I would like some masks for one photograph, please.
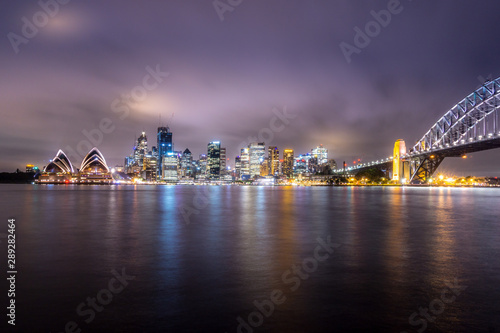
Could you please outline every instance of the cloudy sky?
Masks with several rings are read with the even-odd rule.
[[[296,153],[305,153],[320,143],[329,149],[329,156],[340,162],[361,158],[365,161],[389,156],[397,139],[404,139],[410,147],[450,108],[479,86],[484,78],[500,76],[498,30],[500,3],[492,1],[400,1],[341,1],[313,0],[219,1],[217,10],[212,1],[72,1],[54,6],[54,1],[44,0],[52,16],[46,15],[38,1],[4,2],[0,5],[0,31],[3,36],[0,46],[0,103],[1,107],[0,142],[2,153],[0,171],[12,171],[32,162],[42,167],[62,147],[78,167],[81,161],[78,150],[84,151],[89,143],[84,131],[91,134],[110,165],[123,164],[123,158],[131,152],[134,138],[145,130],[151,146],[156,144],[155,132],[160,120],[171,127],[176,151],[188,148],[196,155],[205,152],[208,141],[220,140],[232,162],[241,145],[252,137],[266,137],[266,145],[295,149]],[[442,167],[444,171],[500,176],[498,150],[473,154],[466,160],[447,159]],[[355,27],[363,29],[374,19],[372,11],[387,13],[388,6],[394,13],[382,17],[385,27],[370,32],[373,37],[347,59],[340,46],[341,42],[355,46]],[[157,77],[161,83],[146,77],[154,69],[169,73]],[[289,116],[284,125],[273,118],[284,110]]]

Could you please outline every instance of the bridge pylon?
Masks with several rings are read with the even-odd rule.
[[[392,180],[398,182],[402,184],[406,183],[409,173],[409,166],[407,162],[403,158],[404,155],[406,155],[406,147],[404,139],[400,139],[395,142],[393,154]]]

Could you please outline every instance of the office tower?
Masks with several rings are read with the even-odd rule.
[[[250,173],[249,154],[249,148],[242,148],[241,151],[240,157],[241,163],[241,167],[240,176],[242,179],[244,178],[248,179],[250,177]]]
[[[269,146],[268,151],[269,176],[270,175],[275,176],[279,175],[279,151],[277,147],[275,146]]]
[[[143,166],[143,162],[144,158],[147,153],[147,137],[145,133],[146,132],[142,132],[138,139],[137,138],[136,144],[134,148],[134,157],[135,161],[139,166],[141,169]]]
[[[311,151],[312,156],[316,158],[317,158],[317,163],[318,165],[322,165],[328,163],[328,150],[321,145],[314,148]]]
[[[315,167],[313,162],[316,159],[312,157],[311,154],[307,153],[308,154],[299,154],[294,160],[294,171],[292,171],[296,174],[300,174],[313,173],[315,169]]]
[[[189,149],[186,148],[182,154],[181,157],[181,176],[186,177],[192,177],[193,175],[192,164],[193,160],[192,158],[192,154]]]
[[[293,149],[285,149],[283,152],[283,169],[282,171],[285,176],[290,177],[293,175],[294,157],[294,153]]]
[[[172,133],[168,127],[158,127],[157,138],[158,161],[160,162],[158,166],[158,174],[163,178],[163,157],[167,156],[167,153],[173,153],[173,148]]]
[[[199,175],[197,178],[198,179],[206,179],[207,175],[207,155],[205,154],[200,154],[199,156],[198,165],[199,169],[197,170]]]
[[[154,156],[150,150],[145,156],[143,160],[142,179],[149,181],[153,181],[157,179],[157,167],[158,163],[157,158],[158,157]]]
[[[261,163],[260,168],[260,176],[264,177],[269,175],[269,168],[270,170],[269,163],[269,158],[265,157],[264,157]]]
[[[330,168],[330,170],[333,170],[337,169],[337,164],[335,160],[333,159],[329,159],[328,161],[328,165]]]
[[[227,174],[226,161],[226,148],[222,148],[221,146],[220,151],[220,175],[223,176]]]
[[[207,175],[209,179],[216,180],[220,178],[220,150],[221,150],[219,141],[213,141],[208,144],[207,155]]]
[[[165,156],[163,156],[162,161],[162,167],[163,165],[162,173],[162,177],[165,181],[170,182],[175,182],[178,180],[178,176],[179,160],[178,155],[173,152],[167,152]]]
[[[249,169],[250,169],[249,173],[251,178],[255,177],[260,175],[260,172],[261,164],[265,156],[265,146],[264,142],[259,143],[257,142],[253,142],[255,143],[250,143],[248,147],[249,149]]]
[[[240,179],[241,175],[241,157],[239,156],[238,155],[235,159],[235,166],[233,174],[233,177],[235,177],[235,179]]]

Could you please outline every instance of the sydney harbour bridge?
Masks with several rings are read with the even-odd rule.
[[[498,127],[498,110],[500,106],[500,77],[498,79],[484,83],[484,85],[463,99],[441,117],[423,136],[412,148],[407,151],[405,143],[402,139],[396,141],[393,155],[389,158],[335,170],[335,174],[352,174],[371,168],[378,168],[390,173],[392,179],[401,183],[409,183],[420,184],[428,182],[445,157],[461,157],[471,153],[500,147],[500,131]]]

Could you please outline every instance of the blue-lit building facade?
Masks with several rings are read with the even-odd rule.
[[[216,180],[220,179],[220,158],[221,146],[220,141],[213,141],[208,144],[207,151],[207,174],[208,178],[212,180]]]
[[[168,153],[174,153],[174,148],[172,138],[172,133],[168,127],[158,127],[157,136],[157,141],[158,161],[161,163],[158,163],[158,174],[160,179],[163,174],[163,161],[164,157],[166,157]]]

